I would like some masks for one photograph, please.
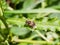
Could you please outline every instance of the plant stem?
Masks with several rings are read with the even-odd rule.
[[[8,31],[9,28],[8,25],[4,17],[0,16],[1,21],[2,21]]]
[[[3,23],[8,31],[9,28],[8,25],[3,15],[4,15],[4,11],[2,7],[2,2],[1,4],[2,0],[1,0],[0,3],[0,18]]]
[[[22,39],[15,40],[17,39],[13,39],[12,41],[19,42],[29,43],[33,43],[42,44],[53,44],[55,42],[52,42],[42,41],[30,40],[22,40],[24,39],[20,40]],[[60,43],[56,43],[59,44],[60,44]]]
[[[49,42],[49,40],[37,30],[34,31],[45,40],[48,42]]]
[[[44,0],[41,5],[41,6],[44,10],[45,6],[46,8],[46,4],[45,0]]]
[[[33,39],[33,38],[38,36],[39,35],[35,35],[33,36],[32,36],[26,39],[31,40]]]

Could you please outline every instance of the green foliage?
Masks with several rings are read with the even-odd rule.
[[[60,45],[60,0],[6,0],[8,1],[4,0],[0,0],[0,45]],[[28,21],[28,22],[25,21],[29,20]],[[28,24],[27,26],[25,25]],[[32,26],[34,27],[29,27]]]
[[[11,33],[12,33],[19,36],[20,35],[21,36],[22,34],[22,36],[27,34],[30,30],[26,28],[20,27],[12,27],[11,29]]]
[[[26,0],[23,5],[23,9],[32,9],[33,8],[38,4],[44,1],[45,0]],[[29,5],[28,3],[29,1]]]

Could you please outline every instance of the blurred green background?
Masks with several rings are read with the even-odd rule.
[[[60,45],[60,0],[0,0],[0,45]]]

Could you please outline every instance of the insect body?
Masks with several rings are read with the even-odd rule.
[[[26,20],[26,24],[24,25],[28,25],[28,26],[33,28],[35,25],[34,21]]]

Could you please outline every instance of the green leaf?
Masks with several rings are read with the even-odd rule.
[[[43,18],[45,19],[41,19],[43,20],[41,21],[36,22],[37,29],[42,30],[48,31],[47,30],[49,29],[51,31],[56,31],[57,28],[59,32],[60,30],[60,22],[59,24],[60,20],[57,19],[53,21],[50,20],[48,21],[47,22],[48,18]],[[52,18],[52,20],[53,20],[53,19]],[[44,20],[45,20],[45,21],[44,22]],[[50,23],[50,21],[51,21],[51,22]]]
[[[23,5],[23,9],[31,9],[35,7],[36,7],[36,5],[44,1],[45,0],[26,0]]]
[[[35,17],[36,19],[37,14],[28,14],[28,18],[34,19]]]
[[[60,9],[60,4],[58,5],[51,6],[51,8]]]
[[[17,4],[21,2],[21,1],[25,1],[23,0],[11,0],[11,2]]]
[[[12,33],[19,36],[20,34],[20,36],[25,35],[29,32],[29,29],[28,29],[24,27],[12,27],[11,29],[11,33]]]
[[[7,22],[11,25],[13,25],[24,26],[26,19],[22,18],[11,18],[7,19]]]
[[[8,5],[7,5],[5,0],[1,0],[0,3],[0,8],[1,6],[3,10],[6,9],[7,9]]]
[[[0,34],[0,41],[4,40],[3,36]]]
[[[60,13],[53,13],[48,17],[53,18],[58,18],[60,21]]]
[[[39,9],[27,10],[16,10],[8,11],[4,11],[4,14],[16,14],[27,13],[36,13],[34,14],[39,13],[60,13],[60,11],[58,10],[57,10],[50,8],[46,8],[44,9]]]

